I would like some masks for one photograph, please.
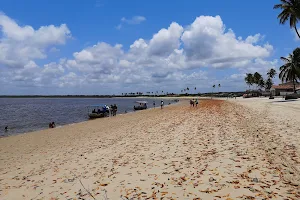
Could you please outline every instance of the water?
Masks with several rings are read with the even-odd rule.
[[[0,98],[0,136],[6,136],[39,130],[47,129],[50,122],[54,121],[58,127],[59,126],[80,122],[88,120],[87,110],[87,106],[91,105],[106,104],[106,105],[117,104],[118,108],[118,114],[133,111],[134,102],[138,100],[135,98],[106,98],[102,99],[88,98]],[[145,98],[141,99],[139,98],[140,101],[149,101],[149,108],[153,107],[153,102],[154,100],[159,107],[161,99],[150,99]],[[175,102],[173,101],[164,99],[165,105]],[[9,130],[5,132],[5,126],[8,126]]]

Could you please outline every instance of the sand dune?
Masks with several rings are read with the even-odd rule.
[[[273,103],[269,100],[259,99],[239,99],[226,101],[216,100],[201,100],[198,108],[190,108],[187,101],[161,110],[155,109],[109,118],[91,121],[55,129],[42,131],[0,139],[0,199],[93,199],[92,195],[96,199],[225,199],[300,199],[300,125],[299,102]]]

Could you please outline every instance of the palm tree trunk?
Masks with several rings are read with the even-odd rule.
[[[295,94],[296,92],[296,88],[295,79],[293,79],[293,90]]]
[[[296,24],[295,27],[294,27],[297,34],[300,39],[300,36],[297,29]]]

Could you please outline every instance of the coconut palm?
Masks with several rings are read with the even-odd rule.
[[[280,67],[280,71],[279,78],[284,82],[292,81],[294,93],[296,92],[296,86],[295,86],[298,81],[299,78],[300,80],[300,48],[296,48],[291,55],[290,53],[289,56],[287,58],[283,57],[280,59],[286,63]]]
[[[218,92],[219,94],[219,90],[221,86],[221,84],[218,84]]]
[[[267,76],[270,78],[274,78],[277,73],[275,69],[271,69],[267,72]]]
[[[253,79],[254,82],[257,86],[257,88],[260,84],[262,80],[262,75],[257,72],[255,72],[253,76],[254,80]]]
[[[268,78],[267,79],[265,82],[265,89],[270,90],[273,85],[273,80],[272,80],[275,76],[277,73],[275,69],[270,69],[267,73]]]
[[[298,0],[281,0],[281,4],[278,4],[274,6],[274,9],[280,9],[282,10],[280,14],[279,14],[277,18],[280,20],[280,24],[285,24],[289,20],[290,28],[294,28],[299,38],[300,38],[296,25],[298,21],[300,18],[300,1]]]
[[[252,86],[254,82],[254,78],[252,73],[247,73],[245,79],[246,84],[249,86],[249,90],[251,85]]]

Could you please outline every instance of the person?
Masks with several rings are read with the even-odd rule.
[[[8,131],[8,126],[5,126],[5,131]]]
[[[108,118],[109,116],[109,110],[110,110],[109,106],[106,105],[106,111]]]
[[[198,105],[198,100],[196,98],[195,102],[197,108]]]
[[[114,116],[116,116],[117,112],[117,106],[118,105],[114,104]]]
[[[110,113],[112,117],[113,115],[113,110],[114,108],[112,104],[110,106]]]
[[[52,122],[52,128],[55,128],[56,127],[55,122]]]
[[[153,106],[155,109],[155,101],[153,101]]]
[[[49,128],[53,128],[52,125],[51,121],[49,124]]]
[[[161,109],[163,109],[164,103],[163,99],[162,101],[161,99]]]
[[[193,103],[191,99],[190,101],[190,106],[191,108]]]
[[[96,113],[96,111],[97,110],[93,109],[92,113]]]

